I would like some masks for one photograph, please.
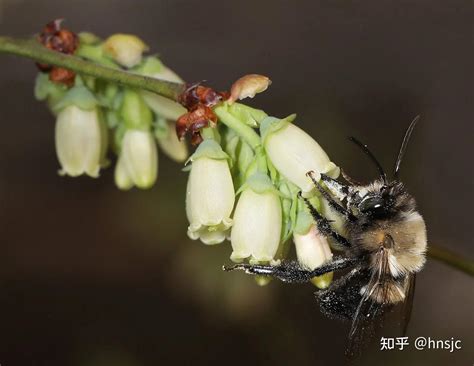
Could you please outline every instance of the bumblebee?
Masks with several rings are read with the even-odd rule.
[[[241,264],[223,268],[227,270],[243,270],[247,273],[274,277],[289,283],[303,283],[328,272],[347,270],[344,275],[335,281],[326,289],[316,293],[322,312],[331,317],[345,318],[352,321],[347,352],[350,355],[357,354],[370,329],[373,328],[371,323],[382,314],[384,310],[398,304],[404,304],[404,329],[409,320],[416,273],[422,269],[426,260],[427,239],[425,222],[417,210],[414,198],[408,193],[399,178],[400,167],[408,142],[419,117],[418,115],[412,122],[405,133],[394,168],[393,179],[389,180],[380,164],[367,146],[355,139],[351,138],[369,157],[377,167],[380,177],[368,185],[359,184],[343,173],[346,182],[342,183],[323,174],[307,173],[322,196],[328,203],[331,208],[344,217],[344,237],[331,226],[331,221],[319,213],[305,197],[299,196],[304,200],[322,235],[332,239],[342,251],[341,255],[313,270],[309,270],[294,262],[283,262],[278,266]]]

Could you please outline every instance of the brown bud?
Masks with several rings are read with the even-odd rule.
[[[73,54],[76,50],[79,44],[79,40],[76,34],[67,29],[62,28],[62,19],[57,19],[47,24],[39,35],[37,40],[47,48],[52,50],[66,54]],[[51,81],[64,84],[71,87],[74,83],[75,77],[75,72],[62,68],[54,67],[50,65],[37,63],[38,69],[43,72],[50,72],[49,76]]]
[[[211,108],[206,106],[202,104],[197,104],[194,109],[178,118],[176,125],[176,130],[179,140],[183,140],[188,131],[190,131],[192,135],[192,141],[195,140],[197,141],[194,135],[199,134],[200,130],[203,128],[211,126],[211,127],[215,127],[217,123],[217,117],[214,113]]]
[[[188,84],[186,89],[179,97],[178,101],[186,108],[190,110],[196,107],[196,105],[201,104],[210,107],[216,105],[219,101],[224,100],[228,98],[228,93],[224,92],[215,92],[212,88],[201,85],[201,83],[196,83],[194,84]]]
[[[58,19],[49,23],[44,27],[42,31],[38,37],[39,42],[43,44],[46,47],[52,50],[67,54],[73,54],[78,47],[79,41],[77,35],[71,31],[65,28],[62,28],[62,19]]]
[[[70,86],[74,85],[75,78],[75,74],[73,71],[63,68],[56,67],[52,67],[52,68],[49,74],[49,78],[52,82],[61,83],[66,85],[70,87]]]
[[[188,112],[179,117],[177,121],[176,122],[176,133],[178,137],[179,140],[183,140],[189,129],[190,113]]]
[[[251,74],[243,76],[239,79],[232,85],[230,98],[228,99],[229,103],[233,103],[237,100],[241,100],[248,97],[252,98],[258,93],[265,91],[271,83],[271,80],[267,77],[262,75],[256,74]]]

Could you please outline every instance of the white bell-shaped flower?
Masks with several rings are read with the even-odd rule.
[[[227,237],[233,222],[230,217],[233,209],[235,198],[235,193],[231,174],[228,163],[228,156],[222,150],[219,144],[212,140],[206,140],[201,143],[196,151],[191,157],[192,164],[187,186],[186,197],[186,212],[190,224],[188,228],[188,236],[194,240],[200,239],[205,244],[217,244],[223,242]]]
[[[55,131],[55,140],[57,156],[61,166],[60,174],[74,177],[79,175],[86,174],[92,177],[98,177],[104,150],[101,146],[106,142],[103,135],[104,130],[101,126],[98,110],[94,108],[86,110],[72,104],[60,110],[57,117]]]
[[[326,262],[332,260],[332,253],[327,240],[318,230],[314,223],[305,234],[299,234],[294,232],[293,237],[296,249],[297,259],[302,266],[312,270],[320,266]],[[318,288],[326,288],[330,283],[332,279],[332,272],[321,276],[313,278],[312,281]]]
[[[130,189],[133,185],[143,189],[150,188],[155,182],[157,178],[158,168],[158,154],[155,140],[151,132],[142,130],[131,129],[126,131],[122,142],[122,146],[119,159],[116,166],[115,175],[115,181],[117,186],[121,189]]]
[[[295,116],[291,116],[281,120],[273,117],[268,117],[262,122],[261,129],[263,142],[266,152],[276,169],[287,179],[297,186],[304,192],[308,192],[314,189],[314,185],[311,180],[305,175],[310,171],[314,171],[319,179],[319,174],[323,173],[334,178],[339,175],[339,168],[331,161],[325,152],[313,138],[300,128],[290,122]]]
[[[231,261],[240,262],[249,258],[249,263],[265,263],[276,264],[280,262],[274,259],[279,246],[282,226],[282,211],[280,199],[277,191],[273,187],[268,177],[260,173],[257,173],[248,180],[241,194],[236,207],[234,215],[234,224],[231,234],[231,242],[233,250],[231,257]]]

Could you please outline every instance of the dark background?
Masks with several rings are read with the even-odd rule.
[[[342,365],[347,325],[323,318],[313,298],[311,285],[287,286],[275,282],[261,289],[241,273],[223,274],[220,265],[229,262],[230,244],[211,247],[187,239],[184,209],[185,172],[161,155],[158,183],[149,191],[120,192],[114,186],[112,168],[103,173],[100,180],[59,178],[53,138],[54,120],[44,105],[33,100],[33,82],[36,71],[30,60],[0,56],[0,365],[138,366],[164,364]],[[135,33],[144,39],[161,58],[187,81],[204,80],[222,90],[243,74],[256,72],[268,75],[273,81],[271,88],[251,103],[281,117],[297,111],[299,124],[319,141],[334,161],[357,178],[370,180],[376,173],[365,157],[345,139],[352,134],[368,143],[387,169],[392,167],[403,132],[415,114],[422,115],[402,168],[402,178],[416,198],[427,223],[430,243],[442,245],[472,259],[472,224],[473,186],[472,159],[473,113],[472,42],[473,2],[469,1],[184,1],[80,0],[46,1],[0,0],[0,35],[30,36],[53,18],[65,17],[71,30],[90,30],[104,37],[115,32]],[[408,334],[412,342],[416,336],[462,340],[462,351],[379,351],[377,341],[360,362],[364,365],[467,365],[473,363],[473,278],[430,259],[418,278],[413,317]]]

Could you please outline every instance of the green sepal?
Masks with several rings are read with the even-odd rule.
[[[267,116],[261,123],[260,128],[260,132],[262,143],[264,146],[266,141],[269,135],[285,127],[290,123],[293,122],[296,117],[296,114],[292,114],[282,119],[279,119],[275,117]]]
[[[56,113],[69,106],[74,105],[82,109],[86,110],[90,110],[95,108],[100,104],[98,100],[95,96],[86,86],[82,85],[78,85],[69,89],[59,101],[52,106],[53,111]]]
[[[261,194],[271,192],[279,195],[278,190],[274,186],[269,177],[265,174],[257,171],[253,174],[247,178],[246,182],[240,187],[236,194],[236,195],[240,193],[246,189],[252,189],[256,193]]]
[[[292,199],[297,196],[298,192],[300,191],[299,187],[290,182],[285,179],[281,179],[279,186],[279,189],[283,196],[287,198]]]
[[[298,198],[296,199],[297,207],[297,211],[296,215],[295,220],[294,232],[298,234],[302,235],[306,234],[309,230],[312,224],[314,224],[314,219],[310,213],[308,207],[302,199]],[[307,198],[313,207],[321,214],[322,206],[320,196],[314,195],[308,198]]]
[[[85,86],[94,91],[96,88],[97,83],[97,79],[96,78],[91,76],[83,75],[82,78]]]
[[[67,86],[61,83],[55,83],[49,80],[49,74],[45,73],[38,73],[35,82],[34,95],[37,100],[42,101],[47,100],[49,104],[50,108],[62,98],[67,91]]]
[[[106,83],[104,90],[104,96],[109,100],[114,101],[118,94],[120,90],[119,86],[116,84],[110,83]]]
[[[122,143],[124,136],[127,130],[125,124],[121,123],[120,122],[114,132],[113,146],[113,149],[118,156],[120,152],[121,151]]]
[[[81,44],[94,45],[100,43],[101,41],[101,39],[97,36],[94,34],[90,32],[80,32],[79,34],[78,32],[79,42]]]
[[[237,161],[238,157],[238,152],[240,145],[240,141],[239,137],[235,132],[234,130],[227,128],[225,128],[223,132],[223,140],[224,142],[223,147],[224,151],[228,154],[233,161]]]
[[[112,101],[111,106],[112,108],[118,111],[120,110],[123,103],[124,95],[124,91],[119,89],[117,93],[114,97]]]
[[[255,158],[255,154],[250,146],[244,141],[240,140],[237,162],[238,171],[242,172],[246,172],[248,168],[252,162]]]
[[[105,66],[117,69],[120,66],[116,63],[109,57],[105,53],[102,44],[94,44],[80,43],[80,44],[76,51],[75,50],[75,55],[91,61],[93,61],[104,66]]]
[[[140,74],[147,75],[152,75],[157,74],[163,71],[164,67],[163,63],[159,60],[159,59],[156,55],[154,56],[149,56],[142,59],[141,63],[133,68],[132,71]]]
[[[271,160],[267,155],[266,157],[267,167],[271,178],[273,182],[277,182],[280,178],[280,174],[271,161]]]
[[[121,122],[119,114],[118,115],[117,111],[110,109],[106,109],[105,114],[105,120],[108,128],[111,129],[116,128]]]
[[[297,234],[302,235],[303,235],[307,234],[311,227],[314,223],[314,219],[313,218],[309,212],[305,210],[301,211],[299,211],[296,216],[296,223],[293,231]]]
[[[211,159],[218,160],[230,159],[229,155],[224,152],[219,144],[215,141],[211,139],[203,141],[196,150],[193,155],[191,155],[184,165],[190,164],[189,163],[201,158],[207,158]]]
[[[230,105],[226,103],[228,107],[228,112],[238,119],[242,122],[249,126],[254,128],[258,127],[263,120],[268,116],[263,110],[259,110],[240,103],[234,103]]]
[[[258,172],[258,161],[257,157],[254,157],[248,166],[246,170],[243,174],[243,178],[244,183],[250,177]]]
[[[298,196],[299,188],[290,182],[283,180],[280,185],[279,188],[282,198],[282,206],[283,210],[282,221],[283,219],[282,226],[284,229],[282,232],[282,241],[286,241],[290,238],[293,232],[294,228],[296,224],[296,215],[298,208]]]
[[[144,130],[148,131],[152,125],[153,117],[152,112],[145,102],[143,98],[139,93],[134,90],[130,89],[126,89],[123,93],[123,97],[122,104],[120,108],[120,113],[127,128],[130,129]]]
[[[121,99],[122,95],[121,95],[119,86],[116,84],[106,82],[102,80],[96,80],[96,95],[102,106],[113,109],[119,109],[121,104]]]
[[[108,128],[105,118],[104,109],[102,108],[98,108],[97,111],[99,119],[99,123],[101,140],[100,164],[103,169],[109,166],[111,162],[107,157],[109,137],[110,134]]]
[[[153,123],[153,127],[154,135],[156,139],[160,140],[168,138],[169,134],[169,126],[165,118],[158,117]]]

